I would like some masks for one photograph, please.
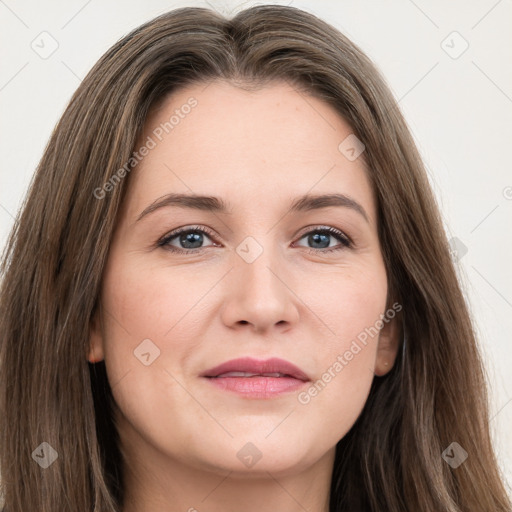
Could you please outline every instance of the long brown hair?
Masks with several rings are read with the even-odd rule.
[[[273,80],[284,80],[331,105],[349,124],[366,147],[365,162],[377,202],[381,245],[386,265],[391,296],[402,304],[407,344],[387,376],[375,378],[362,414],[337,446],[330,496],[330,511],[457,512],[505,512],[511,509],[491,444],[485,376],[471,320],[456,275],[439,213],[422,163],[397,104],[372,62],[347,38],[319,18],[295,8],[269,5],[250,8],[229,19],[203,8],[183,8],[166,13],[131,32],[107,51],[79,86],[50,139],[7,243],[2,262],[0,380],[1,474],[5,512],[45,511],[114,512],[123,509],[123,483],[119,441],[112,418],[113,399],[103,363],[87,364],[90,319],[95,312],[111,237],[129,177],[126,168],[151,106],[186,84],[222,79],[247,88],[258,88]],[[469,455],[456,469],[446,462],[441,454],[454,441]],[[122,177],[106,190],[104,184],[120,173]],[[35,462],[38,456],[52,463],[45,468]]]

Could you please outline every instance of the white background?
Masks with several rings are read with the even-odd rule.
[[[459,262],[461,279],[477,325],[491,385],[491,427],[499,460],[510,486],[512,482],[512,284],[512,176],[509,152],[512,140],[512,0],[455,1],[451,2],[410,0],[366,1],[315,1],[286,0],[287,4],[312,12],[340,29],[369,55],[384,74],[404,113],[427,165],[431,182],[439,202],[449,238],[457,237],[468,251],[454,256]],[[108,48],[129,31],[155,16],[173,8],[193,5],[213,8],[227,15],[260,2],[239,2],[220,0],[175,2],[171,1],[55,0],[45,2],[0,0],[0,120],[0,248],[4,247],[7,236],[33,173],[52,130],[81,79]],[[52,44],[59,45],[53,54],[43,59],[32,47],[49,50]]]

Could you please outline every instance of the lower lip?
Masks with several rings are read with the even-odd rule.
[[[275,397],[284,393],[294,391],[306,385],[307,382],[290,377],[271,377],[257,376],[255,377],[227,377],[207,378],[213,385],[223,390],[234,392],[242,396],[250,398],[260,398],[262,399]]]

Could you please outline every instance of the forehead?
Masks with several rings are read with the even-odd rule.
[[[150,147],[131,174],[128,200],[139,208],[169,192],[182,192],[227,197],[234,207],[246,206],[253,201],[269,208],[274,204],[308,193],[349,193],[363,203],[371,218],[375,216],[372,192],[362,157],[351,161],[339,149],[340,143],[353,134],[350,125],[327,103],[297,90],[287,82],[274,82],[258,90],[247,91],[221,80],[208,83],[196,83],[176,91],[161,101],[148,118],[135,149]]]

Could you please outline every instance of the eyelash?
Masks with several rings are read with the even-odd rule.
[[[338,240],[342,244],[330,248],[320,249],[310,248],[300,246],[304,249],[307,249],[309,253],[317,254],[320,253],[328,253],[349,248],[353,248],[353,243],[351,239],[341,231],[331,227],[318,227],[306,232],[302,234],[299,240],[312,233],[316,233],[329,234]],[[170,245],[168,243],[181,234],[195,232],[200,232],[207,235],[210,238],[214,239],[214,235],[209,229],[198,226],[193,227],[181,228],[166,235],[157,242],[157,247],[163,247],[171,252],[185,254],[196,253],[206,248],[202,247],[193,249],[180,249]]]

